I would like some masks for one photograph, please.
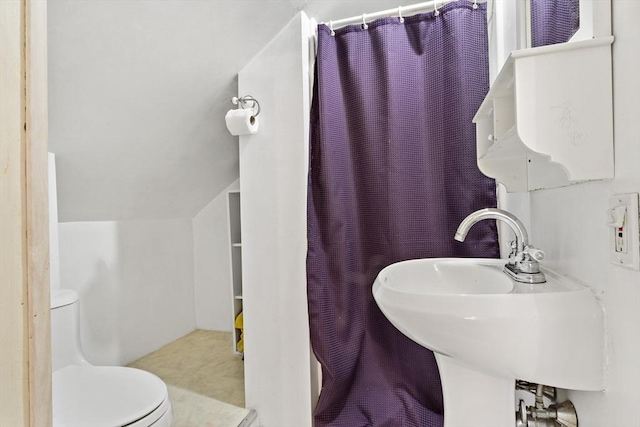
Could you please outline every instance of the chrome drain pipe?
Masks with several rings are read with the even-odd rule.
[[[545,396],[555,401],[556,393],[555,388],[542,385],[543,384],[535,384],[517,380],[516,385],[517,390],[524,390],[535,394],[535,406],[527,406],[522,398],[519,403],[519,407],[516,413],[516,427],[578,427],[578,420],[575,408],[571,401],[565,401],[559,404],[553,404],[545,408],[543,399]]]

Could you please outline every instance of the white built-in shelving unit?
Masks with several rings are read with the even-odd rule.
[[[531,47],[531,19],[530,0],[514,2],[489,2],[491,18],[489,25],[492,84],[489,91],[473,120],[476,124],[478,168],[486,175],[503,184],[508,192],[523,192],[565,186],[588,181],[614,178],[613,111],[612,106],[612,55],[611,2],[607,0],[579,0],[579,29],[568,42],[536,47]]]
[[[523,192],[540,189],[558,187],[585,181],[613,178],[613,132],[611,47],[613,36],[513,51],[495,81],[473,120],[477,125],[477,162],[481,171],[505,185],[509,192]]]
[[[235,321],[237,316],[242,312],[243,308],[242,275],[242,253],[240,191],[228,191],[228,203],[230,247],[231,257],[231,272],[232,278],[231,282],[232,290],[232,311],[233,349],[234,353],[240,356],[243,354],[238,348],[238,343],[241,337],[241,330],[235,327]]]

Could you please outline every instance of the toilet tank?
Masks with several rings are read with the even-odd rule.
[[[80,342],[79,315],[79,296],[76,291],[68,289],[51,289],[51,330],[52,370],[55,371],[69,365],[89,365],[82,352]]]

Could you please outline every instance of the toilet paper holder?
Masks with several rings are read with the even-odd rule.
[[[232,97],[231,102],[235,105],[239,105],[240,109],[244,109],[248,103],[252,103],[251,107],[254,111],[253,117],[257,117],[260,113],[261,109],[258,101],[250,95],[239,97]]]

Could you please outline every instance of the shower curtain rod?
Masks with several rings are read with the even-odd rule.
[[[461,0],[441,0],[437,1],[432,1],[405,6],[399,6],[398,8],[390,9],[372,13],[367,13],[360,15],[333,21],[326,22],[322,23],[327,26],[332,30],[348,25],[360,23],[366,25],[367,20],[370,21],[379,18],[393,16],[402,17],[404,13],[410,13],[429,9],[436,10],[446,4],[456,1],[463,1]],[[463,0],[473,2],[473,4],[482,3],[487,0]]]

